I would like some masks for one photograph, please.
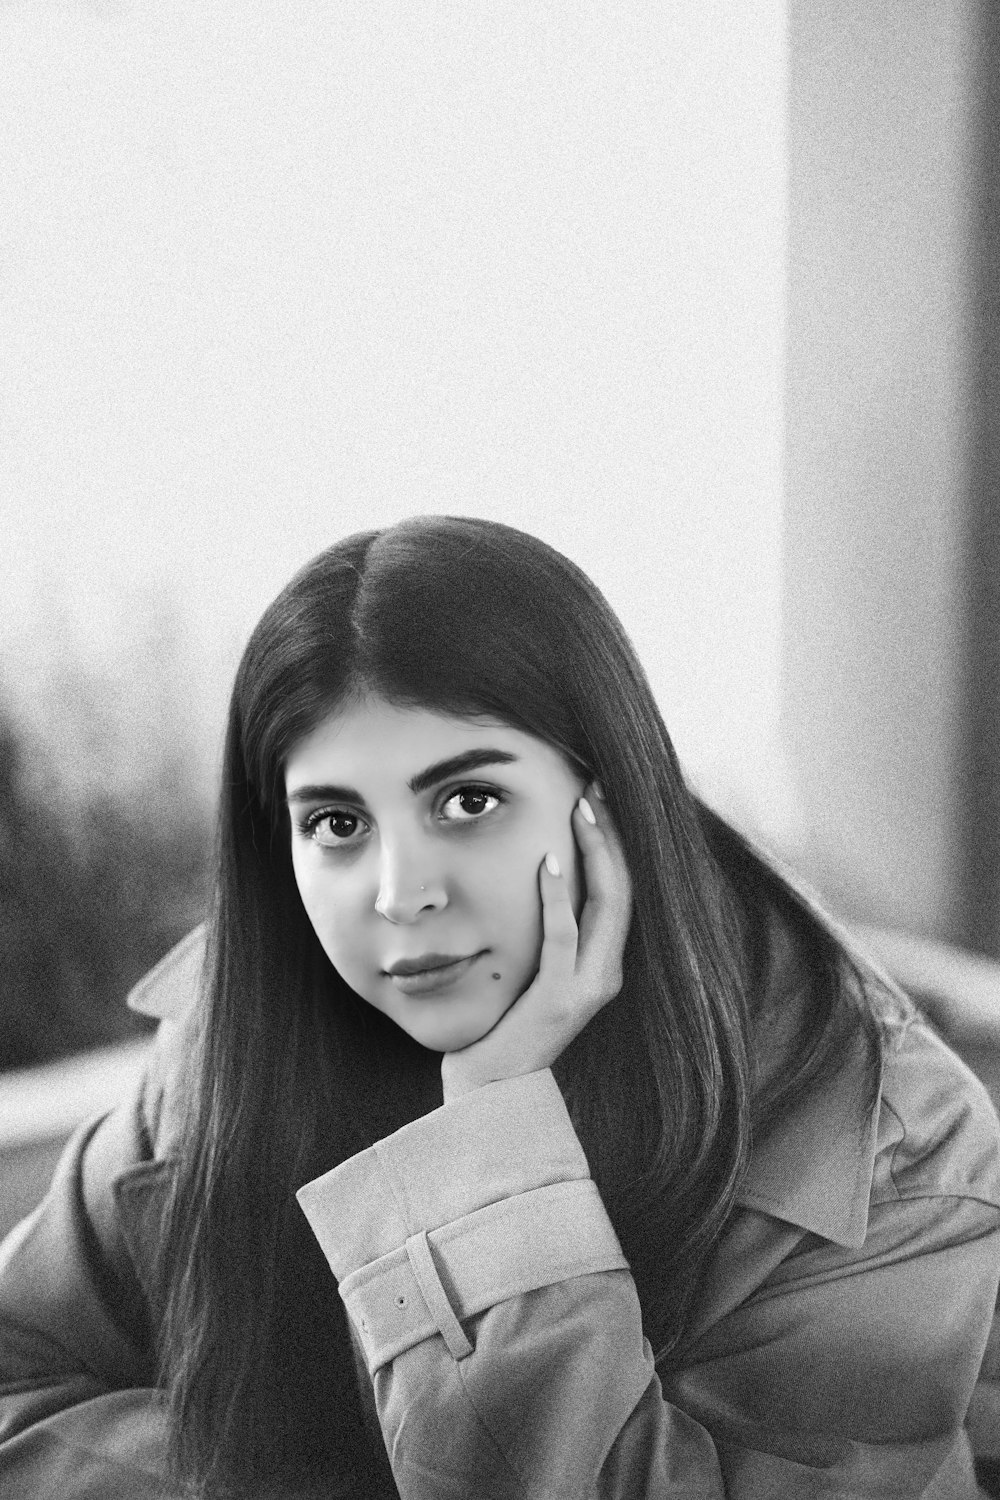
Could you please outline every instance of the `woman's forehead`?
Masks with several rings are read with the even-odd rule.
[[[351,745],[358,742],[405,740],[409,738],[479,737],[490,730],[516,734],[523,733],[501,719],[484,714],[451,713],[424,705],[399,704],[373,694],[354,696],[325,715],[292,751],[311,745],[322,745],[326,748]]]
[[[409,782],[435,764],[471,752],[497,751],[496,762],[537,768],[566,762],[560,752],[544,741],[497,718],[483,714],[457,715],[422,706],[399,705],[371,696],[342,705],[328,715],[294,746],[285,764],[286,791],[332,779],[349,780],[354,784],[376,776]]]

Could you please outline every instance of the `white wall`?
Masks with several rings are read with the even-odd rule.
[[[640,645],[685,758],[722,797],[778,824],[788,816],[775,737],[780,695],[780,508],[785,250],[785,5],[778,0],[742,8],[717,0],[468,4],[347,1],[320,7],[270,0],[31,4],[0,12],[0,148],[3,152],[5,435],[0,454],[5,554],[1,647],[22,694],[45,699],[39,672],[83,649],[121,679],[105,715],[141,746],[148,707],[142,681],[158,627],[143,624],[150,598],[180,605],[183,670],[171,691],[202,758],[215,743],[228,675],[255,616],[296,566],[339,534],[415,512],[450,511],[492,516],[535,531],[575,557],[604,587]],[[56,691],[72,700],[74,682],[63,673]]]
[[[975,207],[976,0],[792,0],[789,361],[785,551],[784,731],[802,815],[799,858],[820,885],[850,914],[944,938],[959,936],[962,927],[961,765],[966,526],[971,397],[968,348]]]

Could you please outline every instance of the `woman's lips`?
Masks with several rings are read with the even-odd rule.
[[[427,969],[411,974],[388,974],[389,979],[399,991],[410,996],[443,992],[455,986],[468,972],[482,954],[477,953],[444,965]]]

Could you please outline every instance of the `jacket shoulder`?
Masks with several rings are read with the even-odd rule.
[[[879,1132],[873,1200],[941,1196],[974,1198],[1000,1207],[1000,1123],[986,1087],[926,1021],[917,1016],[889,1037],[884,1056]]]

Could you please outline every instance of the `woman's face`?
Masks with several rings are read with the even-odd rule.
[[[330,961],[349,986],[426,1048],[444,1052],[467,1046],[486,1034],[530,983],[537,969],[541,945],[540,864],[549,850],[558,857],[579,916],[583,896],[570,814],[585,784],[560,753],[541,740],[495,720],[449,716],[423,708],[398,708],[376,697],[368,697],[332,714],[293,748],[285,772],[294,874],[306,912]],[[399,964],[423,969],[410,975],[391,972]],[[462,962],[429,971],[451,958]]]

